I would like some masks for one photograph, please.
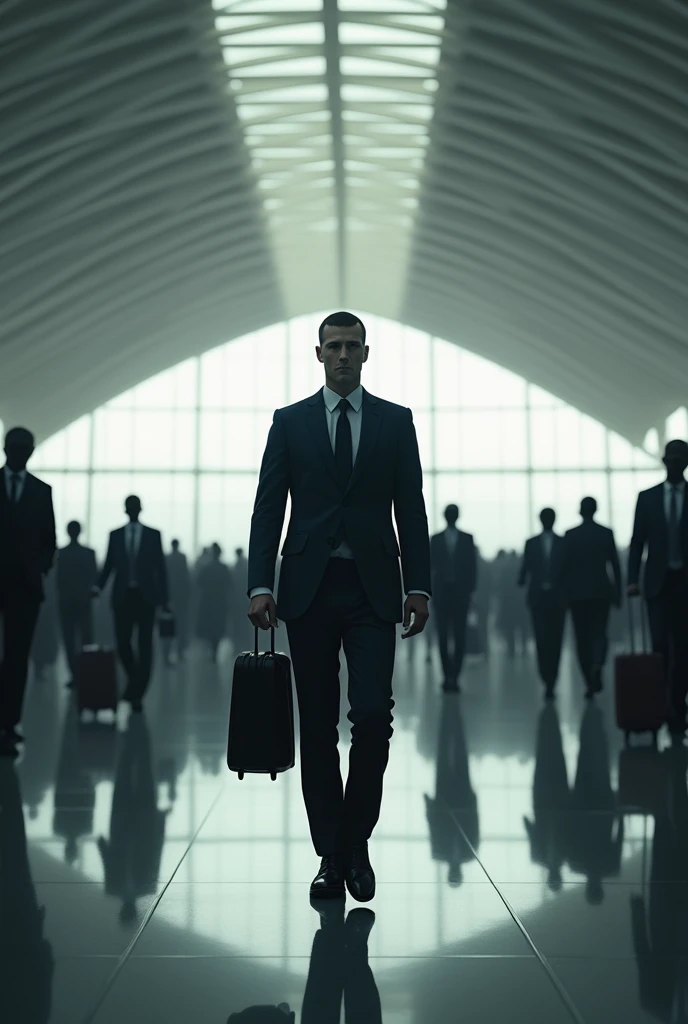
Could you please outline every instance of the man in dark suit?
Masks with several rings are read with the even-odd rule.
[[[630,597],[638,597],[640,571],[643,554],[647,546],[647,561],[644,574],[644,596],[647,602],[653,650],[663,655],[667,678],[670,731],[676,736],[682,736],[686,728],[686,694],[688,690],[688,503],[685,499],[686,486],[684,474],[688,464],[688,443],[675,439],[666,445],[663,461],[667,470],[667,479],[662,483],[639,494],[629,555],[627,592]]]
[[[565,539],[563,577],[566,597],[572,615],[579,663],[587,686],[586,697],[590,698],[603,689],[602,674],[608,650],[607,628],[612,605],[619,607],[621,603],[621,575],[618,554],[612,530],[597,524],[594,520],[597,504],[594,498],[586,497],[581,502],[580,513],[583,520],[582,524],[566,532]]]
[[[114,616],[118,654],[128,676],[128,686],[122,698],[131,703],[134,711],[142,711],[142,699],[149,684],[152,666],[153,636],[156,609],[160,607],[169,613],[167,576],[160,531],[142,525],[139,518],[142,510],[140,499],[134,495],[126,499],[125,510],[130,522],[110,534],[106,560],[93,593],[97,597],[105,586],[111,574],[115,574],[111,600]],[[132,650],[132,638],[135,627],[137,631],[137,656]]]
[[[539,516],[543,527],[542,533],[529,539],[526,544],[518,582],[521,587],[527,585],[527,602],[529,606],[533,625],[540,674],[546,688],[546,699],[552,700],[558,675],[564,630],[566,610],[566,600],[562,584],[562,572],[564,561],[565,539],[554,533],[555,513],[552,508],[544,508]]]
[[[73,686],[76,675],[78,651],[93,643],[93,621],[91,601],[91,592],[98,576],[95,551],[79,543],[81,528],[79,521],[71,521],[66,528],[71,542],[59,551],[56,566],[56,584],[60,619],[64,649],[71,675],[69,686]]]
[[[433,599],[436,611],[436,620],[440,653],[444,675],[443,688],[445,692],[459,692],[458,680],[461,672],[464,658],[467,621],[471,600],[477,586],[477,557],[473,536],[460,530],[456,526],[460,511],[456,504],[450,504],[445,508],[444,515],[447,525],[446,529],[434,535],[430,543]]]
[[[343,897],[345,880],[351,896],[364,903],[375,895],[375,878],[366,847],[378,819],[392,727],[392,683],[396,638],[395,623],[403,620],[406,638],[423,631],[431,583],[429,541],[418,446],[411,411],[371,395],[360,386],[361,369],[369,354],[363,323],[350,313],[331,314],[321,325],[316,355],[325,368],[325,387],[311,397],[275,412],[262,462],[252,520],[249,553],[249,619],[264,630],[277,624],[277,614],[286,621],[300,712],[302,784],[312,839],[322,865],[310,889],[313,897]],[[352,732],[348,782],[344,794],[337,747],[340,702],[339,654],[342,643],[348,666]],[[291,497],[291,517],[284,545],[277,607],[271,591],[288,493]],[[406,598],[402,611],[402,582],[399,565],[400,550],[391,520],[392,504],[397,525]]]
[[[34,436],[24,428],[14,428],[8,431],[5,440],[6,462],[0,480],[0,614],[3,620],[4,638],[4,651],[0,665],[0,754],[12,755],[23,738],[17,727],[20,721],[28,672],[29,654],[41,604],[44,598],[43,580],[52,567],[56,546],[55,526],[51,488],[27,472],[26,466],[34,450]]]
[[[188,644],[190,600],[191,596],[191,577],[186,556],[180,549],[180,540],[174,539],[171,544],[171,551],[166,557],[167,576],[170,595],[170,601],[176,624],[176,638],[177,658],[182,661]],[[170,656],[171,640],[166,645],[166,662],[170,664]]]

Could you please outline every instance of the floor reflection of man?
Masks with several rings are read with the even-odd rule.
[[[524,816],[524,824],[530,841],[531,857],[534,863],[542,865],[548,871],[547,884],[552,891],[559,891],[562,886],[562,870],[567,854],[567,842],[566,831],[570,824],[571,794],[564,755],[559,720],[553,704],[547,704],[540,714],[537,733],[535,767],[533,783],[533,821]]]
[[[70,702],[64,719],[62,742],[57,769],[54,796],[53,832],[65,839],[64,857],[66,862],[73,865],[78,858],[80,837],[92,834],[96,793],[95,782],[91,773],[86,770],[83,762],[82,747],[79,741],[79,711],[75,702]]]
[[[21,794],[17,777],[12,761],[2,759],[0,763],[0,1018],[4,1024],[47,1024],[51,1017],[52,989],[54,962],[52,949],[44,934],[45,907],[39,906],[29,864]]]
[[[688,1024],[688,973],[685,966],[686,940],[688,933],[688,791],[686,787],[686,748],[674,747],[663,752],[660,756],[666,760],[668,786],[664,803],[658,810],[655,819],[648,894],[631,897],[632,928],[639,980],[641,1006],[658,1019],[669,1024]]]
[[[477,799],[471,785],[468,756],[462,718],[457,700],[449,698],[442,706],[437,747],[435,799],[425,795],[426,810],[430,832],[432,859],[448,864],[448,883],[453,886],[461,885],[462,878],[462,864],[472,860],[479,844],[479,825]]]
[[[133,921],[137,918],[137,898],[155,893],[159,875],[167,812],[157,809],[157,789],[152,768],[150,741],[147,725],[143,717],[135,716],[130,720],[118,761],[111,812],[110,839],[99,838],[98,845],[104,864],[106,894],[118,896],[121,900],[120,920],[124,922]]]

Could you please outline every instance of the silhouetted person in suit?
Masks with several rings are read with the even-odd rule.
[[[79,543],[81,525],[76,521],[71,521],[66,528],[71,542],[58,552],[56,568],[56,585],[63,644],[71,678],[69,685],[73,685],[76,678],[78,655],[82,648],[93,643],[93,611],[90,592],[96,583],[98,573],[95,551]]]
[[[198,576],[198,608],[197,635],[209,644],[213,662],[217,662],[219,645],[227,634],[229,619],[230,601],[232,586],[231,573],[228,566],[221,559],[222,549],[216,542],[212,547],[212,560],[201,569]]]
[[[167,811],[159,810],[157,804],[157,786],[153,774],[149,732],[144,717],[131,717],[119,755],[112,802],[110,825],[110,840],[99,837],[98,846],[104,865],[106,894],[119,897],[122,902],[119,918],[124,922],[136,921],[137,915],[136,899],[156,893],[164,840]]]
[[[572,615],[579,664],[587,686],[586,697],[590,698],[603,689],[602,675],[608,648],[607,628],[612,605],[621,606],[621,572],[613,531],[594,522],[597,504],[594,498],[587,497],[582,500],[580,510],[583,521],[581,525],[568,531],[565,536],[563,577],[566,596]]]
[[[488,659],[490,654],[490,634],[489,626],[492,597],[492,565],[480,554],[480,550],[476,546],[477,568],[477,584],[474,599],[474,603],[477,619],[477,628],[479,651]]]
[[[248,560],[244,553],[244,549],[240,547],[235,549],[235,561],[231,568],[232,592],[230,606],[230,634],[235,653],[253,649],[254,631],[246,616],[244,600],[247,592],[248,584]]]
[[[93,593],[98,596],[113,573],[114,577],[112,600],[118,654],[128,676],[128,685],[122,699],[131,702],[133,711],[142,711],[142,700],[149,683],[152,669],[153,635],[156,610],[159,606],[169,612],[167,577],[160,532],[145,526],[139,522],[142,506],[139,497],[131,496],[126,499],[125,510],[130,521],[128,525],[113,531],[110,535],[107,558]],[[137,651],[136,656],[131,645],[134,629],[137,633]]]
[[[565,542],[553,529],[556,517],[554,509],[546,508],[539,514],[543,529],[542,533],[529,539],[526,544],[519,577],[519,586],[527,586],[527,600],[531,614],[540,674],[546,688],[546,698],[552,699],[558,675],[566,613],[566,599],[562,578]]]
[[[21,792],[13,764],[8,758],[0,761],[0,997],[1,1019],[9,1024],[47,1024],[52,1018],[52,990],[55,962],[51,946],[44,936],[45,907],[39,905],[29,863]]]
[[[647,602],[653,650],[663,655],[667,680],[669,728],[674,736],[682,736],[686,727],[686,695],[688,691],[688,502],[686,498],[685,470],[688,466],[688,443],[675,439],[666,445],[663,461],[667,470],[667,479],[662,483],[639,494],[628,562],[628,595],[633,598],[641,593],[638,584],[643,553],[647,547],[647,561],[644,574],[644,595]]]
[[[41,604],[44,598],[44,578],[52,567],[56,546],[55,524],[51,488],[26,471],[26,466],[34,450],[34,436],[24,428],[13,428],[6,433],[5,444],[6,463],[0,478],[0,615],[3,621],[4,644],[0,673],[0,754],[12,755],[23,738],[17,728],[20,722],[27,677],[30,650]]]
[[[524,816],[524,823],[530,842],[532,861],[546,868],[548,872],[547,884],[554,893],[562,888],[562,869],[567,857],[568,830],[571,826],[571,796],[558,716],[552,705],[547,705],[540,714],[538,723],[533,791],[533,821]]]
[[[375,922],[375,914],[369,909],[360,908],[353,910],[345,917],[345,904],[341,901],[322,903],[313,903],[321,918],[321,925],[314,937],[300,1020],[301,1024],[340,1024],[342,1000],[344,1004],[344,1020],[353,1024],[382,1024],[381,1000],[369,961],[368,939]]]
[[[468,753],[461,713],[457,701],[444,702],[440,712],[439,736],[437,744],[435,798],[425,795],[426,813],[430,831],[431,847],[433,860],[444,862],[448,865],[447,879],[450,886],[457,887],[462,882],[462,864],[473,860],[479,844],[479,824],[477,798],[471,784]],[[457,819],[471,846],[467,842],[457,824]]]
[[[320,326],[316,356],[325,368],[325,386],[309,398],[275,412],[262,462],[251,526],[249,553],[249,619],[261,629],[277,624],[277,612],[286,622],[299,706],[302,783],[313,843],[322,865],[311,887],[311,896],[344,897],[345,885],[355,899],[366,903],[375,894],[375,877],[366,846],[379,817],[392,725],[392,681],[396,642],[396,623],[403,619],[406,638],[422,631],[428,616],[427,603],[430,593],[430,553],[419,452],[411,411],[371,395],[361,387],[361,369],[369,355],[364,325],[349,312],[330,315]],[[345,791],[339,767],[338,726],[340,711],[339,657],[342,644],[348,667],[349,718],[353,725],[348,778]],[[291,517],[284,545],[277,607],[272,594],[276,560],[288,494],[292,493]],[[402,603],[399,544],[406,601]],[[399,542],[392,526],[393,505]]]
[[[171,542],[172,551],[166,556],[166,563],[170,605],[175,618],[176,628],[176,645],[178,659],[183,659],[188,643],[190,601],[191,597],[191,576],[186,555],[180,551],[180,543],[176,539]],[[166,662],[170,663],[170,655],[171,641],[167,641]]]
[[[448,526],[431,538],[430,545],[432,573],[433,601],[436,613],[438,640],[444,676],[443,688],[446,692],[459,691],[458,680],[462,669],[465,651],[467,618],[472,597],[477,586],[477,559],[473,536],[456,528],[456,524],[459,517],[459,508],[455,503],[445,507],[444,516]]]

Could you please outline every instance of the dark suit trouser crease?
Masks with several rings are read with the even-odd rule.
[[[0,664],[0,729],[12,729],[20,723],[28,672],[29,656],[40,609],[41,602],[37,596],[18,588],[7,594],[0,593],[0,614],[4,631],[4,644],[2,660]]]
[[[603,669],[607,657],[608,643],[607,629],[611,607],[611,602],[601,599],[592,599],[588,600],[571,600],[570,606],[574,629],[578,658],[582,674],[588,686],[592,683],[596,674]]]
[[[461,592],[455,584],[447,583],[439,589],[434,601],[440,654],[445,680],[457,679],[462,669],[465,651],[467,621],[471,597]]]
[[[299,708],[302,787],[313,843],[318,856],[342,851],[348,846],[368,841],[379,817],[384,776],[389,754],[389,742],[392,735],[392,684],[396,639],[395,624],[377,617],[366,595],[353,559],[331,559],[313,602],[304,615],[286,622]],[[340,770],[338,746],[338,727],[340,710],[339,653],[342,645],[347,662],[349,679],[348,692],[352,730],[348,780],[344,791]]]
[[[683,725],[686,718],[686,696],[688,692],[688,583],[683,572],[669,570],[660,594],[656,598],[648,600],[648,613],[653,651],[663,655],[667,681],[669,707],[677,725]]]
[[[531,599],[530,608],[537,653],[538,665],[541,678],[546,685],[554,686],[558,676],[565,624],[566,608],[562,601],[558,600],[550,593],[546,592]]]
[[[60,602],[59,611],[63,643],[66,657],[72,676],[76,674],[78,654],[82,647],[93,644],[93,621],[92,606],[88,597],[85,601],[73,601],[65,600]]]
[[[155,606],[143,600],[138,589],[131,588],[122,600],[113,606],[117,647],[118,655],[127,674],[131,687],[136,694],[143,696],[149,684],[152,667],[153,643],[153,634],[155,618]],[[137,651],[135,655],[132,644],[133,634],[135,629],[137,633]]]

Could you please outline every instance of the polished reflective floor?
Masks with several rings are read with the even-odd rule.
[[[441,694],[438,664],[427,664],[422,638],[398,645],[395,728],[381,820],[369,849],[378,880],[377,897],[364,909],[350,900],[330,906],[323,919],[309,904],[308,886],[319,865],[310,845],[297,768],[273,782],[262,776],[239,782],[224,765],[233,651],[228,647],[218,668],[194,649],[186,666],[158,670],[144,716],[129,717],[124,705],[116,722],[78,722],[61,671],[31,684],[23,723],[28,743],[19,762],[0,761],[0,1018],[4,1024],[150,1024],[286,1023],[323,1024],[443,1024],[451,1022],[688,1022],[688,802],[685,754],[662,737],[658,752],[642,744],[626,752],[615,728],[610,683],[595,704],[585,704],[581,679],[567,651],[556,704],[544,706],[532,654],[509,659],[496,648],[489,661],[468,660],[459,696]],[[342,745],[348,744],[348,723],[343,715]]]

